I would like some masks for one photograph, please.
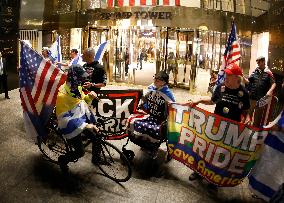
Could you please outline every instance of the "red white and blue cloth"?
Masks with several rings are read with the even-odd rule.
[[[139,113],[130,115],[127,121],[128,125],[128,131],[129,135],[137,139],[148,141],[152,143],[158,143],[166,136],[161,134],[161,123],[167,118],[162,115],[166,113],[166,102],[174,102],[175,100],[173,95],[168,86],[164,86],[158,90],[153,84],[148,87],[149,92],[146,94],[145,98],[144,109],[149,113]]]

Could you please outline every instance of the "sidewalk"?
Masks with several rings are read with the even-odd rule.
[[[90,160],[84,157],[77,162],[70,164],[70,175],[66,177],[62,175],[58,166],[44,160],[41,153],[38,148],[34,143],[30,142],[29,135],[25,133],[23,121],[22,107],[21,107],[18,88],[9,92],[10,100],[5,100],[3,94],[0,94],[0,110],[1,114],[0,121],[0,202],[8,203],[13,202],[92,202],[100,203],[101,202],[129,202],[142,203],[146,202],[153,203],[194,202],[208,203],[231,202],[261,202],[263,201],[253,199],[248,188],[247,178],[241,185],[230,188],[219,188],[218,194],[210,195],[206,192],[206,184],[198,181],[189,181],[188,178],[192,171],[182,164],[174,160],[167,163],[164,162],[165,152],[160,150],[155,167],[149,169],[151,162],[140,149],[136,144],[129,143],[128,149],[134,150],[136,156],[134,161],[132,178],[128,181],[120,185],[99,174],[99,170],[96,172],[86,170],[86,165],[90,164]],[[197,98],[200,95],[190,95],[187,90],[173,89],[178,101],[185,102],[191,97]],[[106,88],[115,89],[139,88],[146,89],[142,86],[124,86],[120,83],[119,86],[109,85]],[[110,141],[120,149],[127,140],[120,140],[118,141]]]

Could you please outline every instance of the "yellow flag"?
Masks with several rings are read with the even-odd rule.
[[[67,94],[60,91],[59,92],[57,96],[56,107],[56,114],[57,116],[72,109],[82,101],[82,100],[73,97]]]

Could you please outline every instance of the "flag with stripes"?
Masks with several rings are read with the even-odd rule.
[[[59,92],[57,97],[56,108],[56,113],[58,120],[58,126],[61,132],[66,139],[70,139],[76,136],[82,132],[86,127],[88,123],[94,123],[95,121],[95,117],[85,100],[72,97],[66,91],[65,87],[63,86],[62,85]],[[83,96],[82,97],[86,98],[84,94],[82,92]]]
[[[96,54],[95,55],[95,61],[97,61],[101,62],[104,54],[106,50],[109,43],[109,41],[105,41],[107,42],[104,42],[97,46],[95,50]]]
[[[115,7],[132,6],[180,6],[180,0],[108,0],[108,7]]]
[[[57,36],[56,40],[55,41],[52,45],[49,50],[50,50],[50,57],[53,62],[62,62],[61,46],[60,40],[60,36]],[[61,68],[61,66],[62,65],[58,64],[58,67]]]
[[[78,56],[72,59],[70,63],[70,65],[74,65],[76,64],[83,65],[84,63],[82,57],[82,55],[78,55]]]
[[[20,87],[20,95],[24,116],[24,120],[27,133],[33,138],[37,138],[37,136],[46,136],[45,127],[44,127],[48,120],[53,110],[56,101],[56,97],[58,93],[58,88],[64,83],[66,79],[66,75],[57,67],[50,62],[45,59],[25,43],[21,40],[20,67],[19,71]]]
[[[240,51],[240,46],[237,35],[235,22],[233,20],[231,30],[229,37],[227,41],[225,52],[224,52],[222,65],[218,73],[218,77],[216,83],[216,85],[218,85],[224,82],[225,76],[224,71],[226,67],[230,64],[235,63],[240,60],[241,56]]]
[[[284,183],[284,133],[277,131],[273,131],[268,134],[265,140],[264,148],[259,160],[256,164],[249,177],[249,187],[252,192],[259,197],[266,201],[269,201],[277,191],[279,189],[280,185]],[[278,122],[278,126],[284,127],[284,110],[282,114],[277,117]]]

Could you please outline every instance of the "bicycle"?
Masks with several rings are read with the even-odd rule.
[[[132,172],[130,164],[127,158],[119,149],[109,142],[105,141],[105,137],[102,133],[95,134],[93,133],[97,142],[100,146],[96,146],[101,149],[100,152],[101,161],[95,163],[105,176],[117,182],[125,182],[130,179]],[[47,160],[55,164],[59,165],[58,158],[60,155],[64,155],[72,150],[72,148],[67,142],[60,132],[58,128],[56,117],[55,115],[52,115],[48,123],[47,128],[48,132],[47,136],[43,137],[38,137],[38,146],[40,150],[43,154]],[[84,142],[85,152],[92,153],[88,148],[92,142],[86,135],[82,135]],[[79,160],[75,160],[75,162]],[[100,123],[97,124],[100,125]]]

